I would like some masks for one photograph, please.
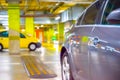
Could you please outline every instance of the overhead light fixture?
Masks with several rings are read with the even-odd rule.
[[[0,20],[5,21],[9,20],[8,19],[7,17],[0,17]]]
[[[54,19],[57,20],[61,19],[60,18],[60,16],[58,16]]]
[[[25,29],[21,29],[22,32],[25,32]]]
[[[8,15],[0,15],[0,18],[8,18]]]
[[[60,4],[58,3],[56,3],[56,6]]]
[[[55,31],[54,34],[58,34],[58,31]]]
[[[59,12],[61,13],[65,10],[61,10]]]
[[[44,25],[41,25],[42,28]]]
[[[35,26],[36,29],[39,29],[39,26]]]
[[[39,29],[39,27],[35,27],[38,29]]]

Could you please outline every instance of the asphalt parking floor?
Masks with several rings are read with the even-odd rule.
[[[41,47],[42,48],[38,49],[35,51],[21,50],[20,55],[9,55],[9,51],[7,50],[3,50],[3,52],[0,52],[0,79],[5,80],[61,80],[61,70],[59,56],[59,50],[54,48],[53,50],[53,48]],[[49,68],[47,69],[51,71],[57,76],[46,78],[48,77],[44,78],[46,77],[42,78],[35,78],[29,77],[27,73],[23,64],[22,63],[21,56],[25,56],[23,55],[34,56],[43,64],[44,64],[44,66],[48,68],[45,69]]]

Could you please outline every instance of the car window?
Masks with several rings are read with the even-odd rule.
[[[94,24],[96,19],[96,17],[100,9],[101,5],[102,4],[98,1],[97,0],[94,4],[87,9],[83,19],[82,22],[83,26],[85,24]]]
[[[8,31],[2,31],[4,32],[0,32],[0,37],[8,37]],[[21,32],[20,34],[20,38],[25,38],[25,34],[24,36]]]
[[[20,38],[25,38],[25,37],[21,32],[20,34]]]
[[[2,31],[4,32],[0,32],[0,37],[8,37],[8,32],[6,31]]]
[[[102,24],[109,24],[106,19],[110,12],[118,8],[120,8],[120,0],[109,0],[109,2],[108,2],[105,10],[103,15]]]
[[[84,15],[84,11],[77,20],[77,21],[76,25],[80,25],[83,17]]]

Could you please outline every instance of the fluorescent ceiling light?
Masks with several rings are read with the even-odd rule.
[[[44,25],[41,25],[42,28]]]
[[[59,11],[60,13],[64,11],[65,10],[61,10]]]
[[[8,15],[0,15],[0,18],[8,18]]]
[[[20,30],[23,32],[25,32],[25,29]]]
[[[60,4],[58,3],[56,3],[56,6]]]
[[[60,18],[60,16],[58,16],[54,19],[57,20],[61,19]]]
[[[2,17],[0,17],[0,20],[5,21],[3,20],[8,20],[8,18]]]
[[[38,28],[39,30],[40,26],[35,26],[37,30]]]

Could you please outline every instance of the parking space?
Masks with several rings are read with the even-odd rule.
[[[0,73],[1,71],[0,75],[0,78],[4,80],[22,80],[20,79],[25,80],[61,80],[61,73],[59,57],[59,52],[57,50],[50,48],[52,49],[43,47],[35,51],[21,50],[21,51],[20,55],[11,55],[7,54],[10,52],[8,50],[4,50],[4,51],[0,53]],[[41,70],[42,70],[43,67],[45,69],[43,70],[48,72],[52,71],[50,72],[55,74],[53,75],[57,75],[52,77],[51,77],[47,75],[47,76],[42,74],[42,77],[34,78],[36,77],[31,77],[28,75],[22,62],[23,58],[22,60],[21,55],[22,57],[25,56],[32,56],[30,60],[28,61],[31,63],[30,61],[32,61],[32,60],[35,61],[35,60],[32,59],[33,58],[32,57],[37,58],[38,62],[41,62],[40,65],[39,63],[36,64],[39,64],[40,67],[42,67]],[[32,65],[33,67],[35,66],[33,65]],[[29,57],[27,58],[29,59]]]

